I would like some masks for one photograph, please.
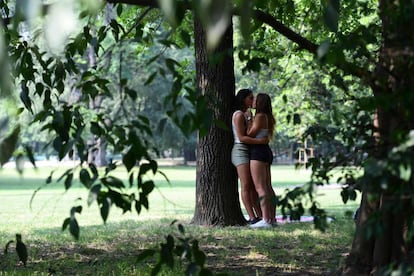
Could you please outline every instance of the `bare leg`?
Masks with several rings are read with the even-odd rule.
[[[260,205],[259,197],[257,192],[254,186],[253,180],[252,182],[250,196],[250,201],[252,204],[254,211],[256,215],[256,217],[258,217],[262,218],[263,216],[262,211]]]
[[[271,170],[270,165],[269,163],[267,170],[267,178],[266,183],[267,181],[269,193],[271,197],[271,212],[272,222],[275,222],[276,220],[276,208],[275,199],[276,195],[272,186],[271,175]]]
[[[240,180],[241,186],[241,198],[247,213],[248,213],[250,219],[254,219],[256,216],[254,209],[253,201],[251,199],[252,189],[254,190],[253,182],[251,176],[249,163],[248,163],[237,166],[237,172]]]
[[[270,223],[270,222],[274,221],[274,217],[272,220],[272,215],[270,198],[272,195],[268,185],[268,176],[267,169],[268,165],[267,163],[255,160],[251,160],[250,165],[251,173],[254,185],[260,199],[260,203],[261,209],[263,213],[263,218],[266,222]]]

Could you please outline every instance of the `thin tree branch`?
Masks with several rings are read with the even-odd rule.
[[[269,14],[259,10],[254,10],[254,15],[257,20],[266,24],[273,28],[276,31],[291,41],[296,43],[301,49],[306,50],[312,54],[317,55],[317,50],[319,46],[289,28]],[[358,67],[354,64],[346,61],[343,61],[339,63],[331,64],[341,69],[350,74],[370,82],[369,76],[372,74],[364,68]],[[235,11],[234,14],[239,15],[237,11]]]
[[[125,4],[141,6],[151,7],[155,8],[159,8],[158,1],[154,0],[107,0],[108,3],[119,4]]]
[[[254,15],[255,19],[260,21],[268,25],[291,41],[296,43],[300,48],[308,51],[311,53],[316,55],[318,47],[318,45],[312,42],[307,39],[289,28],[269,14],[259,10],[255,10]],[[238,16],[239,14],[234,13]]]

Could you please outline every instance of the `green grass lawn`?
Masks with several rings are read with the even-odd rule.
[[[40,189],[32,199],[33,193],[37,188],[45,184],[45,179],[50,175],[50,169],[42,168],[37,170],[27,169],[21,177],[12,169],[0,169],[0,246],[4,246],[17,233],[21,233],[29,248],[30,256],[28,268],[17,265],[16,256],[9,254],[0,260],[0,272],[15,274],[46,273],[50,268],[62,274],[122,274],[147,275],[150,271],[151,263],[137,264],[135,260],[137,254],[145,248],[155,246],[162,242],[166,233],[176,233],[176,227],[168,225],[176,218],[183,224],[190,235],[199,240],[201,249],[207,254],[207,266],[214,271],[241,274],[262,275],[284,273],[299,273],[308,272],[321,275],[334,270],[339,266],[351,243],[353,228],[353,222],[344,212],[356,210],[358,201],[343,206],[338,189],[318,189],[318,200],[330,216],[337,218],[325,233],[314,230],[312,223],[295,223],[283,224],[272,230],[252,230],[246,227],[207,228],[188,224],[193,214],[195,203],[195,167],[161,167],[161,171],[169,177],[169,183],[160,175],[153,176],[157,187],[150,195],[150,210],[145,210],[138,216],[134,213],[123,214],[115,207],[111,209],[107,224],[103,225],[97,205],[86,206],[87,191],[77,182],[70,190],[65,192],[62,183],[53,182]],[[272,182],[277,194],[283,193],[286,188],[302,184],[309,180],[310,171],[296,170],[290,166],[272,166]],[[81,238],[76,243],[66,231],[62,233],[61,228],[64,219],[69,216],[70,207],[78,205],[84,206],[82,214],[77,216],[81,229]],[[172,272],[164,271],[162,275],[174,275],[182,273],[182,268]],[[65,169],[62,168],[53,173],[54,179],[58,178]],[[125,171],[120,171],[117,176],[127,179]]]

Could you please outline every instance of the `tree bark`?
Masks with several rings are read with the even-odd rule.
[[[233,51],[233,37],[232,25],[230,25],[218,48],[211,53],[207,52],[205,31],[199,20],[195,18],[194,25],[195,48],[197,81],[199,91],[208,97],[209,101],[208,107],[214,112],[214,120],[222,120],[229,128],[225,130],[212,123],[208,135],[199,138],[197,149],[196,194],[196,202],[195,211],[192,223],[200,225],[218,225],[222,226],[233,225],[240,225],[245,223],[241,210],[239,199],[237,176],[236,171],[231,162],[231,151],[233,143],[231,128],[231,116],[234,109],[234,99],[235,85]],[[213,62],[211,57],[222,57],[220,62]]]

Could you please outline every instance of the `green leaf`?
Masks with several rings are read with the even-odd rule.
[[[66,229],[70,222],[70,218],[69,217],[65,219],[62,226],[62,231],[64,231]]]
[[[20,98],[26,108],[29,112],[33,114],[32,106],[32,102],[30,97],[29,94],[29,90],[26,84],[27,83],[23,81],[21,84],[21,89]]]
[[[81,169],[80,174],[80,180],[83,185],[87,188],[91,188],[90,187],[92,183],[92,180],[89,173],[86,169],[82,168],[84,169]]]
[[[45,88],[43,84],[39,82],[37,83],[36,83],[35,87],[36,93],[37,95],[42,96],[43,94],[43,92]]]
[[[17,144],[19,135],[20,133],[20,125],[17,125],[14,129],[11,134],[1,141],[0,142],[0,165],[2,166],[9,161],[9,160],[12,156]]]
[[[51,102],[52,103],[50,98],[51,94],[51,93],[50,89],[47,89],[44,91],[43,106],[46,110],[47,109],[51,106]]]
[[[301,122],[301,118],[299,114],[295,113],[293,117],[293,124],[295,125],[299,125]]]
[[[72,218],[73,217],[75,216],[75,213],[79,213],[79,215],[82,211],[82,206],[78,205],[80,206],[72,207],[70,213]]]
[[[109,215],[110,205],[111,207],[111,202],[110,198],[106,197],[104,197],[102,201],[101,199],[101,205],[100,210],[101,216],[105,224]]]
[[[69,230],[70,232],[73,237],[77,240],[79,239],[80,231],[80,229],[77,221],[76,218],[72,218],[70,219]]]
[[[179,63],[173,59],[167,58],[165,61],[167,67],[171,72],[175,72],[176,71],[175,69],[175,65],[179,65]]]
[[[343,203],[346,204],[349,198],[348,191],[346,190],[342,190],[340,194],[342,198]]]
[[[128,172],[130,172],[133,167],[135,166],[136,162],[135,156],[132,149],[131,149],[124,155],[123,156],[122,160]]]
[[[400,164],[399,167],[399,176],[403,181],[407,181],[407,183],[410,179],[412,174],[412,171],[411,166],[407,166],[406,164]]]
[[[148,78],[144,84],[145,85],[147,85],[151,84],[155,77],[157,76],[157,72],[153,72]]]
[[[69,190],[67,189],[71,188],[73,179],[73,174],[72,172],[68,174],[65,180],[64,185],[66,190]]]
[[[90,163],[89,165],[89,169],[91,170],[93,177],[92,176],[92,181],[95,181],[98,177],[99,176],[98,171],[95,165],[96,164]]]
[[[140,213],[142,209],[141,206],[141,202],[140,201],[136,201],[135,203],[135,207],[137,214],[141,214]]]
[[[91,122],[91,133],[95,135],[100,136],[102,135],[102,130],[98,123],[96,122]]]
[[[123,214],[124,213],[128,211],[131,211],[132,201],[131,202],[131,197],[126,194],[124,194],[117,192],[113,190],[109,190],[108,195],[112,201],[115,205],[123,210]]]
[[[249,71],[255,72],[259,72],[261,69],[261,64],[268,65],[268,60],[267,60],[263,58],[259,58],[255,57],[249,60],[248,61],[246,65],[246,69]]]
[[[107,32],[107,27],[105,26],[101,26],[98,32],[98,41],[101,42],[105,39]]]
[[[123,5],[122,4],[118,4],[116,8],[117,14],[119,17],[122,13],[123,9]]]
[[[151,159],[149,163],[144,163],[140,165],[139,174],[139,176],[141,176],[145,174],[150,170],[152,170],[153,174],[155,174],[157,170],[157,165],[156,161],[152,160]]]
[[[111,188],[125,188],[125,186],[123,182],[119,179],[113,176],[109,176],[102,178],[101,181],[106,187]]]
[[[51,172],[51,174],[47,177],[46,182],[46,184],[50,184],[52,181],[52,176],[53,172]]]
[[[180,33],[181,38],[183,41],[187,46],[191,46],[191,38],[190,34],[186,31],[182,30]]]
[[[42,75],[42,79],[45,84],[47,84],[47,86],[51,87],[52,85],[51,77],[50,73],[43,73]]]
[[[116,20],[112,19],[110,23],[110,25],[112,29],[112,33],[116,42],[117,41],[119,40],[119,34],[120,30],[119,29],[119,25]]]
[[[288,124],[290,124],[291,118],[292,117],[289,113],[287,116],[286,114],[286,120]]]
[[[142,207],[143,205],[148,211],[149,207],[149,204],[147,196],[143,193],[140,193],[140,196],[139,196]]]
[[[55,82],[59,81],[63,81],[65,79],[66,75],[63,63],[61,61],[57,61],[56,67],[55,70]]]
[[[184,235],[185,234],[185,230],[183,225],[182,224],[178,224],[178,229],[180,233]]]
[[[88,206],[89,206],[96,200],[97,200],[101,187],[100,183],[99,185],[98,183],[97,185],[95,185],[90,189],[87,202]]]
[[[133,89],[125,88],[125,91],[130,98],[135,101],[137,98],[138,93],[134,90]]]
[[[32,163],[33,167],[37,168],[36,167],[36,165],[32,149],[30,146],[26,145],[24,146],[26,154],[26,155],[31,163]]]
[[[153,181],[151,180],[147,181],[142,184],[142,190],[145,195],[148,195],[153,190],[155,186]]]

